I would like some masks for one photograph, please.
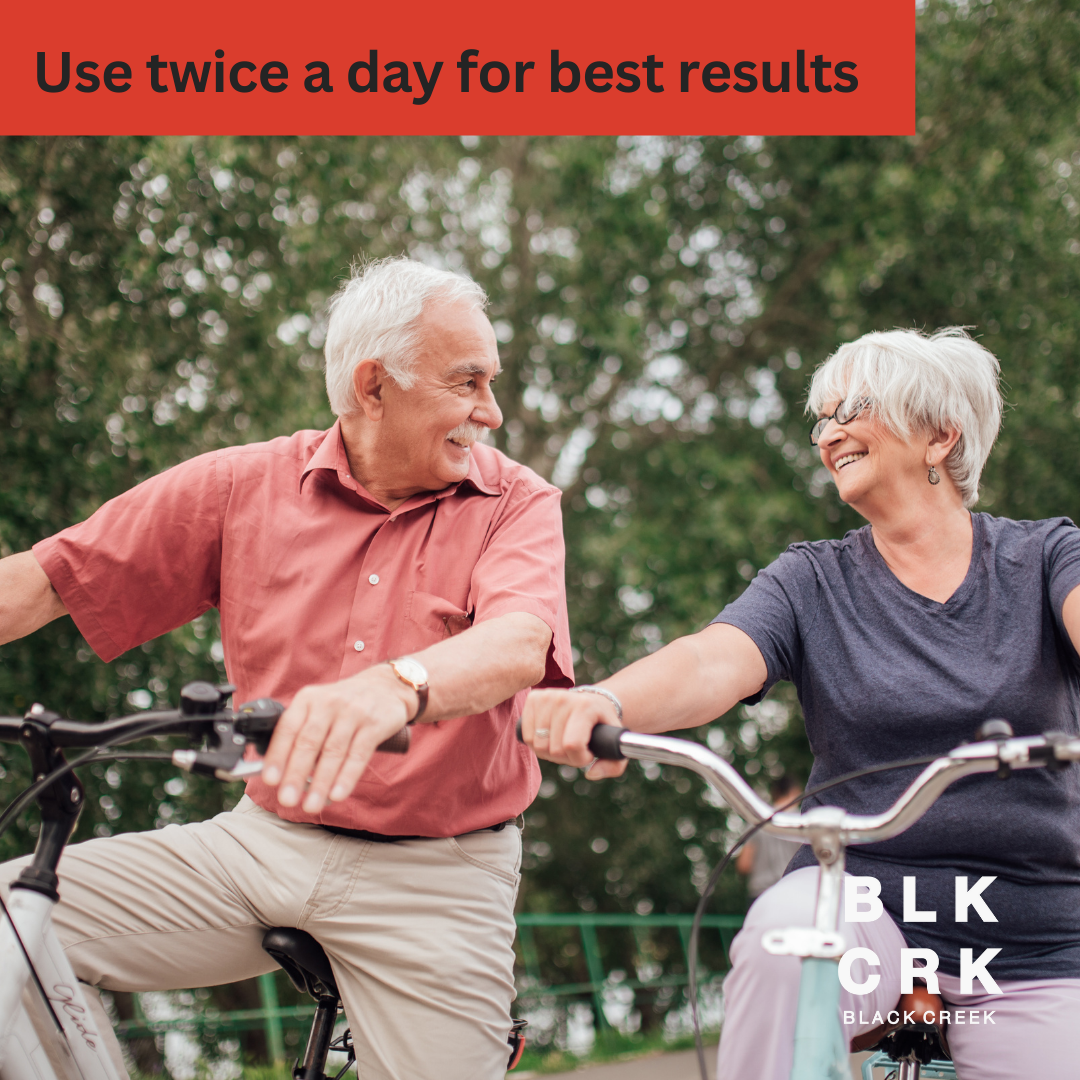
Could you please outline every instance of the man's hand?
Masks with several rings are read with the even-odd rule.
[[[587,779],[596,780],[619,776],[625,771],[627,760],[613,761],[595,760],[588,746],[593,729],[598,723],[621,727],[612,703],[601,695],[560,690],[533,690],[527,699],[522,718],[522,739],[539,757],[553,762],[585,768]]]
[[[279,720],[264,761],[262,778],[269,786],[278,787],[278,800],[282,806],[293,807],[303,799],[303,811],[312,814],[320,812],[328,801],[341,801],[351,794],[378,745],[404,727],[417,710],[417,693],[398,679],[387,665],[381,664],[333,684],[309,686],[301,689]]]

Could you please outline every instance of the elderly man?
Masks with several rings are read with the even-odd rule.
[[[64,853],[55,923],[78,976],[93,986],[121,990],[171,989],[239,980],[273,968],[259,944],[266,926],[300,926],[318,938],[332,961],[365,1078],[501,1077],[506,1067],[521,834],[513,822],[535,796],[539,777],[534,755],[514,739],[513,721],[531,685],[570,686],[572,675],[564,593],[559,491],[478,440],[502,421],[491,386],[501,367],[481,288],[462,277],[401,258],[368,265],[332,301],[326,347],[328,393],[338,422],[331,428],[205,454],[169,470],[106,504],[88,520],[0,562],[0,641],[12,640],[68,612],[90,645],[106,661],[217,606],[228,673],[242,700],[267,695],[287,702],[262,770],[234,811],[201,823],[86,842]],[[415,720],[413,747],[406,757],[372,756],[379,742]]]

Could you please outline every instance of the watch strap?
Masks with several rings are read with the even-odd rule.
[[[417,722],[425,712],[428,702],[429,690],[429,686],[426,682],[418,686],[413,686],[418,696],[418,707],[416,713],[408,723],[413,724]]]

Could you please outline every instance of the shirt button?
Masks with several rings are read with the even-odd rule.
[[[365,647],[365,643],[361,640],[354,641],[354,646],[355,651],[359,652],[363,651]]]
[[[380,579],[378,574],[371,574],[368,579],[371,585],[377,585]]]

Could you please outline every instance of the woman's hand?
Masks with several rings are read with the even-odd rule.
[[[769,672],[759,648],[745,632],[730,624],[712,624],[698,633],[682,637],[604,680],[603,688],[615,694],[622,703],[625,724],[620,723],[614,705],[601,693],[555,690],[534,690],[529,693],[522,717],[522,739],[543,759],[584,768],[589,779],[616,777],[625,771],[626,761],[595,761],[587,746],[596,724],[624,726],[639,732],[663,732],[706,724],[761,690]]]
[[[612,703],[599,694],[557,690],[532,690],[526,701],[521,723],[523,741],[542,759],[583,768],[588,779],[595,780],[620,776],[625,770],[628,761],[608,761],[595,759],[588,746],[593,729],[598,723],[621,727]]]

